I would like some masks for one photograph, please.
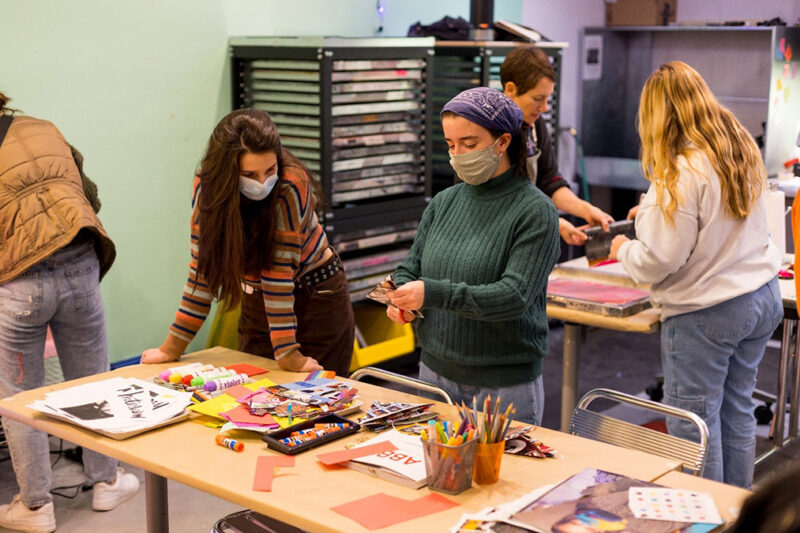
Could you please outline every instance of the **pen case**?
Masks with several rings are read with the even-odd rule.
[[[262,439],[267,443],[268,448],[290,455],[298,454],[313,448],[356,432],[361,428],[359,424],[341,416],[331,413],[309,420],[305,421],[277,431],[262,435]],[[330,423],[349,423],[350,427],[320,436],[293,446],[286,445],[280,440],[290,436],[293,432],[311,428],[316,424],[328,424]]]

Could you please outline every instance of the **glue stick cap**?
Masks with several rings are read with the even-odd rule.
[[[218,387],[216,382],[213,380],[203,384],[203,389],[208,392],[212,392],[216,391]]]

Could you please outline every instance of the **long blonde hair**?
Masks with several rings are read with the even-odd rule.
[[[680,201],[677,189],[679,171],[677,159],[682,155],[688,159],[693,152],[700,152],[707,157],[720,179],[722,199],[727,213],[734,219],[743,219],[748,216],[755,202],[760,196],[766,181],[766,173],[759,150],[752,137],[729,110],[720,104],[697,71],[683,62],[676,61],[661,65],[647,80],[641,94],[637,125],[641,141],[641,163],[645,176],[656,188],[657,202],[669,222]],[[664,192],[669,193],[669,201],[664,205]]]

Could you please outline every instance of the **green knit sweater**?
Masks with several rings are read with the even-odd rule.
[[[484,387],[500,387],[531,381],[541,374],[541,360],[548,350],[548,327],[545,308],[547,279],[560,251],[557,213],[551,201],[531,183],[509,171],[479,186],[462,183],[444,190],[433,199],[423,214],[416,238],[408,255],[395,272],[394,279],[398,285],[418,279],[425,283],[423,318],[415,320],[415,329],[422,352],[422,361],[441,376],[459,383]]]

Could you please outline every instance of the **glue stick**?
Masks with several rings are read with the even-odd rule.
[[[159,373],[159,377],[164,381],[168,381],[170,376],[174,373],[189,372],[197,369],[203,365],[198,362],[188,364],[175,367],[168,368],[168,369]]]
[[[229,438],[222,434],[218,434],[215,438],[216,443],[222,446],[233,450],[237,452],[243,451],[244,447],[243,443]]]
[[[206,381],[211,381],[212,379],[223,378],[230,376],[235,376],[236,372],[223,367],[219,367],[205,372],[199,372],[189,380],[189,384],[193,387],[202,387]]]
[[[237,375],[213,379],[203,384],[203,389],[208,392],[212,392],[223,389],[242,384],[248,379],[248,375],[243,375],[237,374]]]

